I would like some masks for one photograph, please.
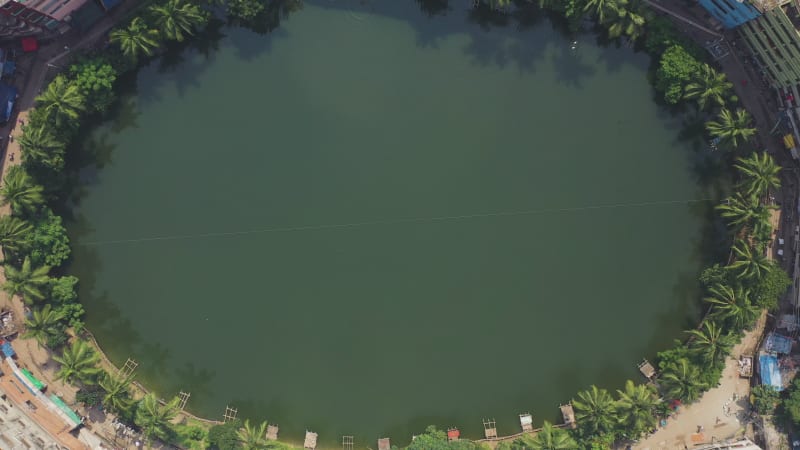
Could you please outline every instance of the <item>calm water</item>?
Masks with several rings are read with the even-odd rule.
[[[81,278],[88,325],[115,362],[134,357],[140,364],[139,379],[165,396],[191,391],[190,409],[220,419],[226,405],[238,407],[240,416],[279,423],[283,437],[300,440],[304,429],[315,430],[330,445],[351,433],[363,447],[388,434],[400,445],[429,423],[458,426],[474,437],[480,434],[482,417],[495,417],[502,434],[518,430],[518,413],[530,411],[538,421],[557,418],[557,406],[591,383],[617,389],[626,377],[639,380],[635,364],[667,346],[696,315],[694,284],[702,242],[703,206],[667,201],[703,198],[686,144],[679,140],[679,122],[653,103],[646,77],[647,58],[624,49],[597,47],[590,36],[580,36],[577,51],[544,20],[521,30],[514,26],[486,31],[456,10],[444,17],[427,18],[414,3],[393,0],[364,6],[327,0],[309,4],[268,37],[230,29],[209,58],[190,51],[169,71],[152,65],[139,73],[137,94],[126,100],[120,114],[94,133],[87,146],[107,158],[104,168],[91,176],[71,229],[76,245],[73,272]]]

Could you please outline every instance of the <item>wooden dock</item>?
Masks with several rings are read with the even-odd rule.
[[[485,439],[490,440],[497,438],[497,434],[496,423],[494,419],[483,419],[482,423],[483,421]]]
[[[533,427],[532,418],[531,414],[527,413],[519,415],[521,428],[523,433],[533,431]]]
[[[391,446],[390,439],[388,438],[382,438],[378,440],[378,450],[391,450]]]
[[[655,377],[657,373],[654,367],[648,360],[644,359],[638,366],[638,368],[643,375],[649,380],[651,380]]]
[[[266,439],[269,440],[273,440],[273,441],[278,439],[279,427],[276,425],[268,425],[266,435]]]
[[[317,445],[318,434],[310,431],[306,431],[304,443],[304,449],[314,450]]]
[[[560,409],[562,414],[564,424],[567,428],[574,429],[577,427],[573,406],[569,403],[564,405],[560,405]]]

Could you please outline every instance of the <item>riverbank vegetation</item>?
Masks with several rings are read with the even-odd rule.
[[[0,235],[7,281],[2,287],[7,293],[19,296],[31,310],[24,335],[51,349],[60,365],[58,377],[79,386],[78,399],[89,406],[101,405],[140,429],[148,440],[159,439],[187,448],[252,449],[285,447],[264,439],[265,422],[236,421],[210,427],[195,421],[171,423],[178,412],[177,401],[160,402],[153,393],[135,398],[132,379],[99,369],[99,355],[87,342],[82,323],[83,311],[76,292],[77,278],[63,274],[63,265],[70,257],[69,241],[62,220],[49,206],[60,201],[68,182],[65,170],[66,152],[82,127],[108,110],[115,100],[114,84],[117,78],[207,26],[221,9],[227,22],[266,32],[276,27],[281,17],[302,7],[301,0],[226,0],[201,4],[180,0],[155,0],[109,34],[111,46],[101,52],[84,55],[47,85],[22,128],[20,165],[9,168],[0,189],[2,204],[11,206],[12,215],[0,218]],[[614,442],[633,440],[654,429],[660,419],[670,414],[671,401],[692,402],[719,381],[724,363],[742,332],[751,327],[763,309],[775,310],[790,281],[784,271],[765,256],[773,231],[771,227],[772,195],[780,186],[779,167],[765,152],[753,151],[751,140],[755,133],[749,115],[739,105],[729,81],[706,62],[705,52],[676,32],[667,20],[657,17],[639,0],[538,0],[536,7],[520,1],[520,8],[540,7],[575,31],[590,20],[606,38],[634,45],[653,56],[651,81],[661,101],[670,106],[694,111],[704,117],[708,138],[734,165],[738,181],[734,192],[717,207],[718,214],[730,227],[731,257],[704,270],[699,280],[705,290],[709,314],[697,328],[687,331],[685,340],[658,354],[657,363],[661,375],[660,392],[652,386],[628,381],[615,393],[592,385],[571,399],[579,427],[571,431],[545,423],[540,433],[499,445],[504,449],[609,449]],[[474,449],[482,446],[469,441],[448,442],[445,433],[431,426],[409,445],[409,449]],[[513,5],[509,0],[480,0],[475,6],[492,14],[511,14]],[[448,0],[416,0],[426,13],[446,11]],[[766,393],[762,405],[773,401]]]

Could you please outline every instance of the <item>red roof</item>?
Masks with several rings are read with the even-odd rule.
[[[32,52],[38,50],[38,42],[36,38],[32,37],[26,37],[21,39],[21,45],[24,52]]]
[[[461,432],[457,429],[451,429],[447,431],[447,435],[448,439],[452,440],[459,439],[460,433]]]

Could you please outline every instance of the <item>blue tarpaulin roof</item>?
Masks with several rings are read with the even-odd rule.
[[[5,357],[11,357],[15,355],[15,352],[9,342],[4,342],[0,347],[0,352],[1,350],[4,356]]]
[[[15,71],[15,62],[13,61],[6,61],[3,65],[3,75],[13,75]]]
[[[774,386],[777,391],[782,391],[783,387],[780,372],[778,366],[778,362],[777,357],[770,355],[759,355],[760,373],[762,384]]]
[[[104,8],[108,11],[112,9],[116,6],[122,1],[120,0],[101,0],[101,2]]]
[[[16,87],[0,82],[0,119],[2,122],[6,122],[10,119],[13,108],[18,92]]]
[[[767,337],[764,344],[764,348],[767,352],[787,354],[791,351],[792,343],[792,339],[788,337],[775,333],[770,333]]]

